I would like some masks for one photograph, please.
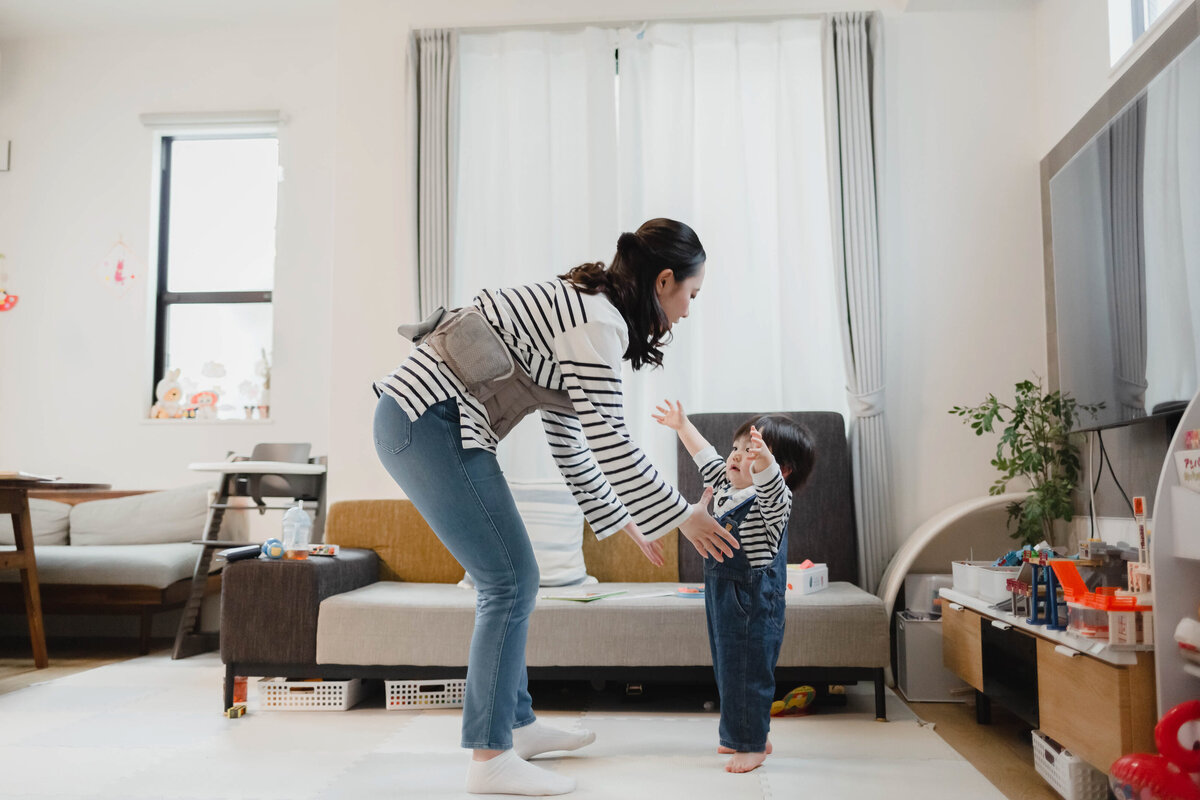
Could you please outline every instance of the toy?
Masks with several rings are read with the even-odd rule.
[[[1165,713],[1155,727],[1155,744],[1161,755],[1138,753],[1123,756],[1114,762],[1110,770],[1110,787],[1118,800],[1200,800],[1200,700],[1191,700],[1180,704]]]
[[[246,712],[246,705],[242,704],[236,704],[225,711],[226,718],[235,719],[244,716]]]
[[[278,538],[268,538],[262,545],[261,549],[264,556],[269,559],[276,560],[283,559],[284,549],[283,543]]]
[[[785,716],[804,715],[810,713],[809,710],[816,696],[816,690],[811,686],[805,685],[796,688],[788,692],[783,699],[773,702],[770,711],[771,716]]]
[[[202,419],[217,419],[217,406],[218,396],[217,392],[211,390],[199,392],[191,396],[190,401],[191,406],[195,409],[195,417]]]
[[[184,414],[180,403],[183,393],[179,380],[180,369],[172,369],[156,386],[155,392],[157,401],[150,410],[149,418],[156,419],[181,418]]]

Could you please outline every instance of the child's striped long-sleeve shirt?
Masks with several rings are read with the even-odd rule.
[[[791,512],[792,493],[786,484],[777,463],[762,472],[751,473],[753,485],[741,490],[734,489],[726,473],[726,466],[714,447],[710,445],[693,456],[705,484],[714,489],[714,516],[719,517],[752,497],[755,503],[737,531],[741,547],[752,567],[764,567],[769,565],[779,551],[780,542]]]

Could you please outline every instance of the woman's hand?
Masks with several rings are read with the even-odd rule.
[[[752,460],[750,467],[751,473],[760,473],[770,468],[775,462],[773,455],[762,439],[761,433],[755,427],[751,425],[750,436],[750,442],[746,452]]]
[[[664,563],[662,543],[658,540],[650,541],[645,538],[634,521],[631,521],[621,530],[631,538],[648,560],[657,567],[662,567]]]
[[[663,401],[666,405],[665,409],[661,404],[655,408],[660,413],[651,415],[656,421],[676,431],[679,431],[689,422],[680,402],[672,403],[669,399]]]
[[[703,558],[711,556],[719,562],[723,562],[723,555],[732,557],[734,549],[740,548],[737,538],[729,531],[724,528],[709,514],[707,507],[712,497],[713,491],[711,487],[707,487],[700,501],[692,506],[692,512],[679,527],[681,534],[689,540]]]

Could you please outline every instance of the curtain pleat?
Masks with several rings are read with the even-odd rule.
[[[859,541],[860,584],[869,591],[875,591],[892,552],[889,533],[890,503],[889,462],[883,404],[883,347],[874,135],[872,17],[865,13],[832,14],[826,31],[827,100],[830,105],[830,167],[836,266],[843,309],[843,350],[846,358],[847,392],[852,415],[849,432]]]
[[[449,302],[452,255],[452,224],[454,204],[455,156],[455,111],[457,104],[457,33],[451,30],[438,29],[414,31],[412,45],[416,64],[417,132],[417,223],[418,297],[422,316]]]

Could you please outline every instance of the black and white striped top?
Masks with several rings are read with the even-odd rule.
[[[481,292],[472,301],[500,335],[517,363],[539,386],[567,392],[575,413],[540,412],[553,458],[598,539],[622,529],[633,518],[646,538],[655,540],[675,528],[689,515],[689,504],[630,439],[624,420],[621,363],[629,342],[626,320],[603,294],[588,295],[560,279],[526,286]],[[414,422],[427,408],[451,397],[458,401],[462,446],[495,452],[498,441],[485,410],[427,343],[421,345],[390,375],[375,383],[376,393],[388,393]]]
[[[764,472],[751,473],[753,485],[743,490],[734,490],[727,476],[725,460],[721,459],[714,447],[710,445],[693,456],[705,485],[713,487],[715,514],[719,516],[735,507],[751,495],[755,495],[755,503],[737,531],[741,548],[745,553],[751,567],[764,567],[769,565],[779,551],[780,542],[790,516],[793,492],[787,487],[777,463]]]

